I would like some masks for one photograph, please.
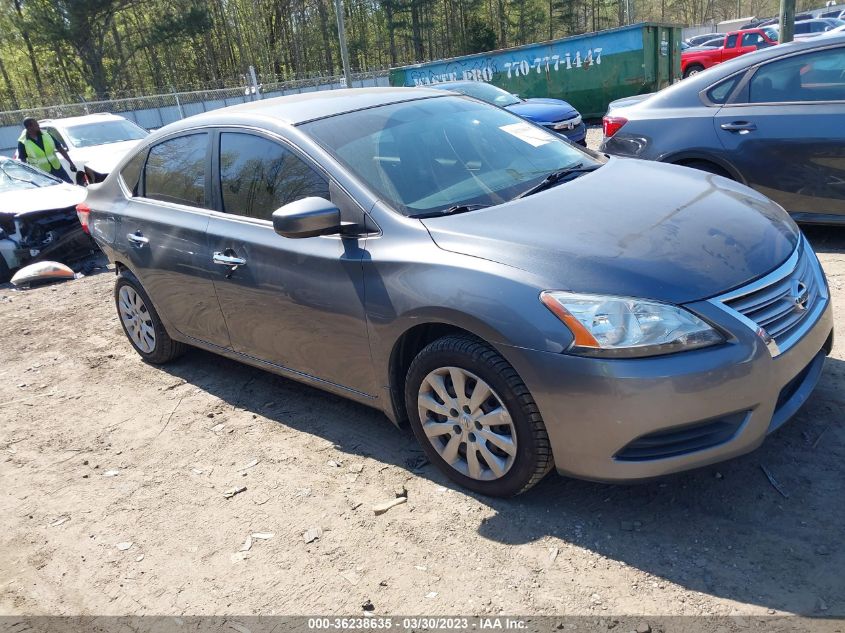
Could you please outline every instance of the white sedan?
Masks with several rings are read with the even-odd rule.
[[[83,184],[82,175],[88,172],[85,167],[93,161],[97,173],[101,173],[105,169],[109,170],[142,139],[150,133],[124,117],[107,113],[65,118],[39,120],[39,124],[44,131],[48,132],[67,147],[68,153],[78,169],[76,183]],[[68,163],[60,156],[61,162],[67,173],[71,174]],[[94,181],[102,178],[93,179],[89,173],[88,179]]]

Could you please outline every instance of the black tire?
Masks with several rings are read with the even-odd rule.
[[[5,283],[11,280],[11,272],[6,262],[4,257],[0,253],[0,283]]]
[[[153,303],[136,277],[129,270],[122,270],[118,276],[115,286],[114,293],[115,303],[121,325],[129,341],[137,353],[146,361],[153,364],[164,364],[184,354],[187,348],[185,344],[171,339],[155,309]],[[155,336],[151,351],[142,349],[133,338],[121,314],[120,298],[121,290],[124,286],[134,291],[143,303],[143,313],[146,318],[147,325],[151,326]]]
[[[703,66],[699,64],[692,64],[684,71],[683,76],[684,78],[688,78],[690,76],[698,73],[704,70]]]
[[[681,163],[681,165],[730,179],[731,180],[735,179],[723,168],[711,162],[704,160],[692,160]]]
[[[406,409],[414,433],[430,461],[451,479],[462,486],[480,494],[498,497],[510,497],[524,492],[539,482],[553,468],[553,459],[547,433],[540,413],[528,389],[511,365],[491,346],[473,336],[451,335],[437,340],[425,347],[414,359],[407,373],[405,388]],[[516,438],[515,456],[509,469],[499,478],[484,481],[470,477],[457,470],[442,457],[424,432],[417,403],[422,383],[431,372],[448,367],[459,368],[477,376],[491,387],[510,415]],[[449,378],[450,395],[456,396],[454,385]],[[494,447],[485,442],[489,450]],[[466,452],[467,443],[461,445]]]

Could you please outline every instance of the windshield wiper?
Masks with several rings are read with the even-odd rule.
[[[448,215],[463,213],[491,206],[487,204],[458,204],[441,210],[410,215],[407,217],[418,219],[437,217]]]
[[[0,167],[5,175],[10,178],[17,181],[27,183],[32,185],[38,189],[42,186],[31,180],[17,176],[8,172],[4,167]]]
[[[518,195],[513,199],[518,199],[526,197],[551,187],[557,184],[572,175],[586,173],[594,171],[600,167],[600,164],[589,165],[585,166],[583,162],[575,165],[552,172],[540,182]]]

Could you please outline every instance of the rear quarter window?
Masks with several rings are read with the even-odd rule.
[[[124,167],[120,172],[120,176],[124,184],[133,196],[137,196],[139,192],[138,188],[141,174],[148,152],[146,148],[134,156]]]
[[[728,98],[739,81],[743,73],[740,73],[717,84],[710,89],[706,94],[710,102],[721,105],[726,103]]]

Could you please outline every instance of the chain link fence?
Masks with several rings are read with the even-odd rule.
[[[63,118],[99,113],[118,114],[149,130],[156,129],[175,121],[211,110],[259,99],[308,92],[337,89],[346,87],[343,76],[327,76],[295,80],[266,82],[261,84],[228,88],[169,93],[100,101],[81,101],[76,103],[0,112],[0,154],[10,156],[14,153],[22,128],[22,122],[25,117],[33,117],[37,119]],[[352,73],[352,87],[365,87],[388,86],[388,70]]]

